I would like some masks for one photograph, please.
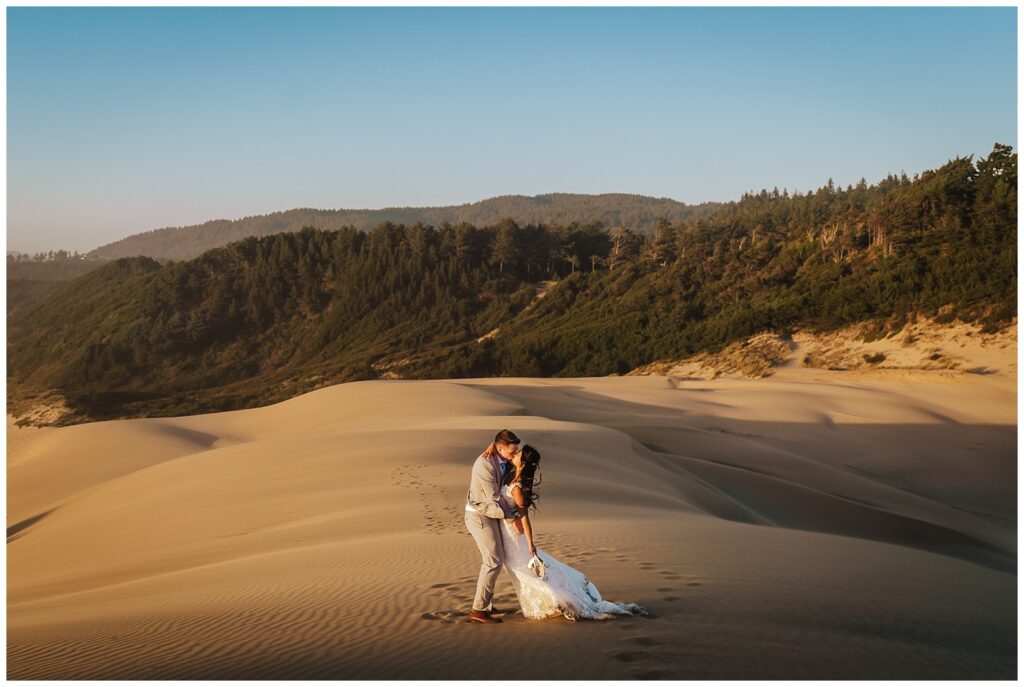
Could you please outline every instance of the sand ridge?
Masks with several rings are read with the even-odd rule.
[[[1010,375],[967,375],[963,380],[885,378],[794,368],[757,381],[660,376],[558,379],[383,380],[331,386],[266,408],[175,418],[115,421],[56,428],[8,428],[8,664],[10,678],[181,679],[226,678],[676,678],[1007,677],[1015,674],[1016,504],[1016,383]],[[542,450],[541,508],[536,515],[539,547],[583,570],[607,598],[644,604],[652,615],[597,624],[526,620],[514,614],[495,629],[461,623],[472,597],[479,559],[461,520],[470,464],[494,432],[508,426]],[[514,608],[510,584],[502,577],[496,606]],[[495,630],[510,641],[508,655],[493,655]],[[494,658],[481,670],[481,651]]]

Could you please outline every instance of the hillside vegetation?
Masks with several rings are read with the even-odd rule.
[[[61,250],[31,255],[9,251],[6,259],[7,275],[7,315],[9,319],[23,309],[29,308],[44,297],[58,290],[62,284],[93,270],[110,261],[95,259],[88,259],[78,254]]]
[[[607,194],[593,195],[556,193],[534,196],[503,196],[458,206],[413,208],[408,207],[373,210],[330,210],[303,208],[234,220],[215,220],[188,227],[169,227],[136,234],[95,249],[87,254],[90,258],[112,258],[142,256],[179,260],[193,258],[206,251],[246,237],[298,231],[307,226],[327,230],[351,227],[368,230],[384,222],[412,225],[419,223],[435,226],[464,223],[484,226],[510,217],[521,224],[565,224],[598,222],[607,227],[628,227],[642,233],[653,230],[658,217],[674,222],[705,216],[724,206],[720,203],[706,203],[692,206],[667,198],[656,198],[632,194]]]
[[[842,189],[829,184],[807,195],[768,191],[748,195],[709,217],[673,222],[662,218],[650,234],[606,230],[599,224],[519,224],[508,219],[488,226],[380,224],[367,233],[351,227],[334,231],[311,229],[243,240],[167,266],[149,258],[120,259],[74,280],[9,318],[8,367],[9,404],[17,412],[55,388],[80,417],[101,418],[193,413],[265,405],[330,383],[379,377],[434,378],[499,375],[534,376],[592,376],[626,372],[644,364],[712,351],[766,329],[783,332],[799,327],[823,331],[866,320],[894,329],[917,314],[982,323],[991,331],[1011,321],[1016,312],[1016,212],[1017,154],[998,144],[986,159],[955,158],[939,169]]]

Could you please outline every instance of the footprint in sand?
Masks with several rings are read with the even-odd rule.
[[[619,652],[612,655],[615,660],[626,663],[632,663],[652,659],[653,655],[645,651],[627,651],[625,652]]]
[[[442,535],[452,532],[464,532],[463,514],[462,509],[451,506],[452,497],[448,488],[428,478],[423,469],[426,465],[417,464],[403,466],[393,469],[390,474],[390,485],[415,490],[423,514],[422,525],[427,532],[437,535]]]
[[[473,593],[475,586],[467,582],[445,582],[434,584],[429,587],[430,590],[445,591],[448,595],[448,603],[456,603],[462,605],[472,604],[473,599]]]
[[[682,597],[675,596],[669,595],[671,596],[664,596],[662,600],[671,602],[680,600],[681,598]]]
[[[437,621],[443,624],[450,624],[456,622],[456,617],[463,614],[456,611],[438,611],[436,612],[425,612],[420,614],[420,618],[423,620],[432,621]]]
[[[663,587],[656,590],[661,593],[665,593],[675,591],[675,588],[671,587]]]
[[[671,677],[670,673],[654,666],[660,663],[664,664],[665,660],[671,657],[667,654],[641,650],[634,650],[630,651],[608,652],[611,658],[621,663],[634,665],[635,669],[630,674],[631,679],[665,679]],[[654,647],[663,643],[658,640],[648,636],[638,636],[627,639],[633,644],[643,647]]]

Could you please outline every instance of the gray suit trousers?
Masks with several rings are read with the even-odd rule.
[[[482,561],[473,605],[473,609],[478,611],[491,610],[494,591],[498,576],[503,565],[505,556],[499,529],[501,521],[497,519],[488,517],[466,510],[465,515],[465,521],[468,529],[479,549],[482,557]]]

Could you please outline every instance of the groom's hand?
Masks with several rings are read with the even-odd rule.
[[[524,534],[524,527],[520,518],[513,519],[513,525],[516,531],[520,534]]]

